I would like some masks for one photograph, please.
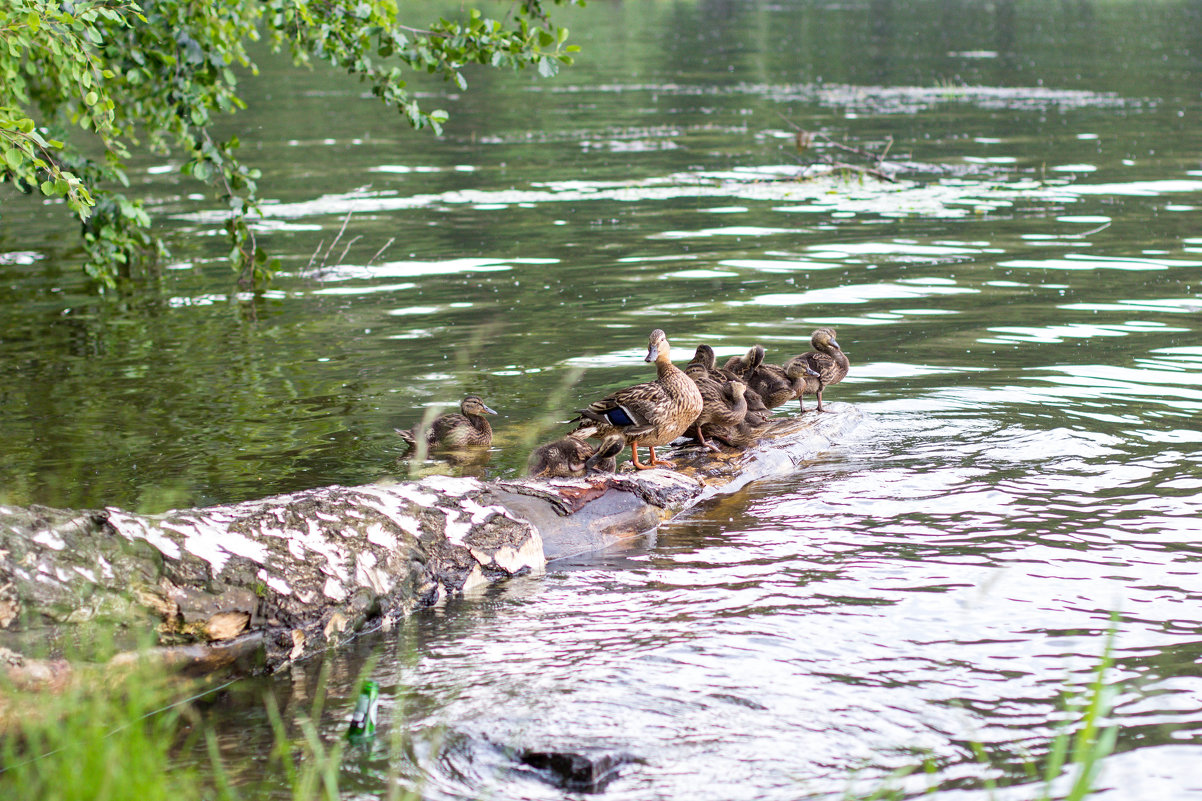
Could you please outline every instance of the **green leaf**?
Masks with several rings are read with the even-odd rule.
[[[89,106],[94,106],[98,102],[99,98],[98,93],[94,91],[90,91],[85,95],[84,100],[85,104]]]

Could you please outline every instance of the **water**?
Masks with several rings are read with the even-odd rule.
[[[1107,799],[1201,798],[1198,606],[1202,352],[1195,321],[1202,306],[1202,151],[1197,142],[1200,2],[806,2],[594,4],[565,18],[585,50],[580,63],[553,81],[479,72],[461,97],[428,87],[453,116],[445,139],[417,136],[335,74],[295,74],[268,58],[235,130],[265,173],[262,239],[285,263],[273,292],[255,299],[235,295],[210,204],[149,160],[133,173],[150,194],[176,255],[162,282],[119,301],[96,301],[77,280],[71,228],[42,209],[6,202],[2,265],[0,501],[74,507],[111,505],[150,511],[438,470],[518,475],[531,444],[556,436],[573,408],[648,373],[639,352],[651,327],[665,328],[680,358],[702,340],[729,354],[761,341],[777,359],[800,351],[817,325],[834,325],[854,367],[827,402],[856,404],[869,422],[792,478],[756,484],[611,552],[573,560],[415,616],[403,631],[371,637],[330,660],[332,701],[321,725],[331,739],[344,732],[358,671],[370,659],[383,691],[380,745],[345,757],[341,777],[349,797],[376,797],[393,781],[435,799],[572,797],[513,764],[511,749],[620,750],[638,757],[604,793],[619,798],[797,799],[877,786],[891,771],[931,760],[934,770],[899,782],[909,794],[985,798],[984,777],[1022,786],[1026,763],[1039,763],[1063,711],[1062,691],[1086,684],[1115,612],[1118,745],[1101,781]],[[407,465],[391,431],[472,391],[502,412],[486,466]],[[255,777],[270,738],[258,692],[273,691],[289,716],[308,708],[318,667],[310,663],[284,677],[241,687],[214,709],[235,774]],[[856,178],[797,182],[791,123],[873,149],[908,167],[897,185]],[[396,734],[410,742],[391,764],[386,743]],[[323,254],[351,211],[344,236],[321,268]],[[995,762],[981,766],[970,743],[984,743]]]

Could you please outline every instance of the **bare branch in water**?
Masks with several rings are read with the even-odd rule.
[[[835,140],[823,133],[804,129],[777,112],[781,119],[795,131],[794,143],[799,154],[809,152],[815,143],[820,143],[823,148],[831,148],[863,158],[871,166],[862,166],[837,160],[826,154],[816,150],[808,156],[813,160],[808,163],[798,158],[798,162],[806,166],[821,163],[840,170],[849,170],[868,175],[890,182],[896,182],[895,178],[883,171],[881,167],[893,144],[893,137],[888,135],[882,149],[878,151],[846,144]]]
[[[378,258],[395,242],[395,237],[391,237],[368,261],[366,266],[371,266],[375,261]]]
[[[349,210],[337,235],[331,243],[325,254],[319,266],[324,268],[334,247],[336,246],[345,231],[353,212]]]

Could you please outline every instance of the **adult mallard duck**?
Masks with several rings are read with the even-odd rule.
[[[434,419],[426,430],[420,425],[408,430],[396,429],[396,433],[413,449],[420,439],[424,439],[425,445],[430,448],[439,447],[452,449],[473,448],[487,448],[492,442],[492,428],[484,415],[493,415],[498,414],[486,405],[481,398],[475,395],[468,395],[460,404],[461,413],[451,413],[442,415]]]
[[[558,440],[542,445],[531,453],[528,463],[528,472],[531,477],[579,477],[591,472],[616,472],[616,457],[625,446],[625,438],[617,434],[609,435],[596,447],[572,433]]]
[[[732,428],[744,422],[747,413],[746,384],[738,380],[719,381],[714,379],[703,364],[691,363],[686,368],[685,372],[697,385],[703,400],[703,408],[692,429],[701,445],[707,449],[716,451],[717,447],[705,439],[705,434],[717,428]],[[731,444],[728,440],[718,437],[727,444]]]
[[[823,411],[822,393],[826,387],[839,382],[848,374],[850,365],[848,359],[837,342],[834,328],[824,327],[814,331],[811,338],[811,343],[814,350],[794,357],[786,362],[785,368],[790,374],[803,377],[803,383],[796,396],[804,413],[804,395],[811,394],[817,396],[817,411]]]
[[[621,434],[632,449],[634,468],[641,470],[656,466],[672,466],[671,462],[656,458],[655,447],[673,441],[695,422],[703,407],[703,399],[695,383],[671,362],[669,344],[664,331],[657,329],[651,332],[646,361],[656,363],[657,380],[624,388],[590,404],[574,419],[582,422],[576,433],[582,436],[602,438],[611,434]],[[650,462],[643,464],[639,461],[637,449],[640,441],[650,449]]]

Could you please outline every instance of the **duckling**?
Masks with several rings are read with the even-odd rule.
[[[745,447],[754,440],[756,428],[745,419],[736,425],[711,425],[708,431],[711,440],[716,440],[734,448],[741,448]]]
[[[685,372],[697,385],[703,400],[703,408],[692,428],[702,446],[711,451],[718,451],[717,446],[705,440],[705,434],[714,427],[734,427],[743,422],[747,412],[747,402],[745,396],[747,385],[737,380],[719,381],[714,379],[703,364],[689,363]]]
[[[749,388],[744,391],[744,396],[748,407],[744,422],[751,426],[761,426],[767,423],[773,416],[771,409],[768,408],[758,393]]]
[[[716,380],[723,380],[723,375],[730,375],[727,371],[719,370],[716,365],[716,355],[712,347],[703,343],[698,345],[692,358],[686,368],[686,373],[691,366],[698,365],[703,367],[710,376]]]
[[[812,352],[790,358],[784,365],[787,374],[794,379],[800,379],[798,391],[796,396],[799,402],[799,411],[805,413],[804,396],[820,394],[823,387],[820,366],[813,356]]]
[[[824,327],[814,331],[810,340],[814,350],[794,357],[786,362],[785,369],[795,375],[804,375],[804,380],[796,396],[804,413],[804,395],[812,394],[817,396],[817,411],[823,412],[822,394],[825,387],[839,382],[848,374],[850,365],[848,357],[844,354],[836,340],[834,328]]]
[[[656,362],[657,380],[624,388],[590,404],[573,419],[583,421],[576,431],[581,436],[602,437],[619,432],[632,449],[634,467],[639,470],[657,466],[673,466],[672,462],[656,458],[655,447],[671,442],[693,424],[702,410],[704,403],[696,384],[671,362],[669,344],[664,331],[657,329],[650,334],[646,362]],[[643,464],[639,461],[637,449],[640,440],[650,449],[650,462]]]
[[[758,344],[751,347],[744,356],[731,356],[724,365],[723,370],[730,372],[741,379],[745,378],[761,364],[765,355],[764,347]]]
[[[796,397],[805,380],[805,368],[799,364],[795,368],[796,375],[791,375],[781,366],[764,362],[764,348],[757,344],[751,348],[745,357],[732,357],[727,364],[728,369],[733,368],[743,379],[751,390],[758,394],[766,407],[770,409],[784,404]]]
[[[596,448],[574,434],[570,434],[560,439],[543,445],[531,452],[528,464],[528,474],[532,477],[579,477],[591,472],[615,472],[617,467],[616,457],[625,446],[625,438],[617,434],[606,437]]]
[[[706,344],[700,344],[689,366],[700,365],[706,368],[712,378],[720,383],[733,380],[745,383],[741,375],[731,368],[736,367],[745,367],[754,354],[755,348],[745,357],[731,357],[723,368],[716,367],[716,356],[712,348]],[[758,393],[747,387],[743,396],[747,404],[747,413],[744,422],[752,426],[764,425],[773,415]],[[764,351],[757,345],[760,362]]]
[[[585,461],[585,473],[604,472],[612,473],[617,471],[617,457],[625,446],[625,437],[615,434],[608,436],[598,445],[594,454]]]
[[[451,413],[442,415],[434,419],[427,429],[423,430],[421,424],[409,430],[396,429],[396,433],[407,443],[410,449],[416,448],[419,438],[424,438],[427,447],[462,448],[487,448],[492,442],[492,429],[484,414],[493,415],[498,413],[488,407],[478,395],[468,395],[460,404],[461,413]]]

